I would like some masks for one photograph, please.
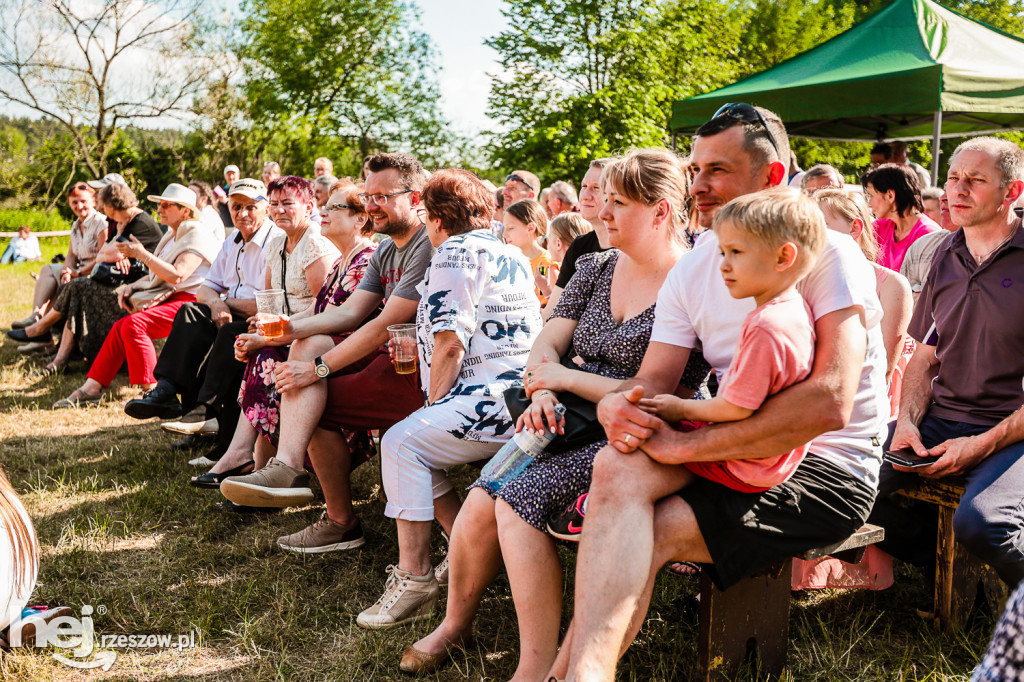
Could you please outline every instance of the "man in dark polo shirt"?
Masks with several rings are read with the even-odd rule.
[[[971,552],[992,566],[1011,587],[1024,578],[1024,366],[1024,232],[1013,206],[1024,190],[1024,151],[1012,143],[992,138],[976,138],[959,146],[952,157],[946,187],[952,221],[963,226],[938,248],[908,331],[920,343],[905,371],[899,416],[889,449],[912,448],[917,454],[936,458],[933,464],[913,469],[883,467],[879,496],[871,518],[886,528],[884,549],[905,560],[926,565],[935,558],[935,521],[918,508],[904,508],[886,497],[916,475],[932,478],[963,476],[967,486],[954,517],[954,535]]]

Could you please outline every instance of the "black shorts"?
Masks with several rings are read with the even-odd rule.
[[[700,477],[677,493],[692,509],[714,565],[704,567],[719,589],[725,589],[764,568],[809,549],[842,541],[861,527],[872,508],[876,492],[851,474],[818,456],[809,453],[788,481],[758,494],[740,492]]]

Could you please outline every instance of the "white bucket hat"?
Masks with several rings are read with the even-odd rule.
[[[161,195],[148,195],[148,200],[158,203],[162,201],[165,201],[185,206],[191,209],[196,216],[200,212],[196,205],[197,197],[194,191],[178,183],[170,183]]]

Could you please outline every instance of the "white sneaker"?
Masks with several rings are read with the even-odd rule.
[[[374,605],[360,613],[356,620],[359,626],[372,629],[385,629],[426,619],[439,598],[439,586],[433,571],[424,576],[416,576],[395,566],[388,566],[386,572],[390,574],[383,594]]]
[[[447,555],[442,561],[434,570],[435,577],[440,587],[448,588],[449,579],[449,559]]]

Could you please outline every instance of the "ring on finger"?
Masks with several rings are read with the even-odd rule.
[[[624,438],[624,442],[627,446],[630,445],[631,438],[632,438],[631,434],[626,434]]]

